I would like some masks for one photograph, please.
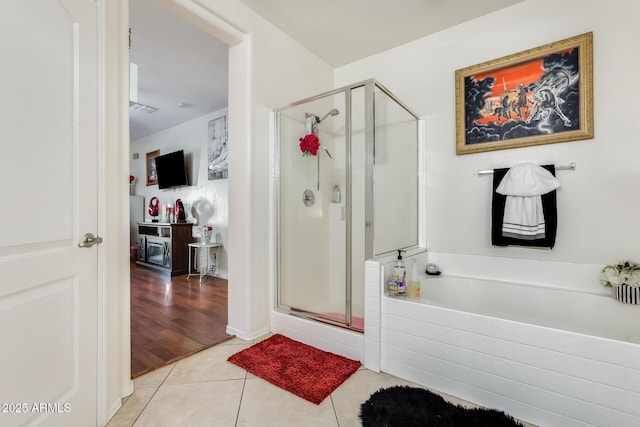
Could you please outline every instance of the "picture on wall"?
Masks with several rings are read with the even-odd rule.
[[[228,158],[227,135],[227,115],[208,121],[208,180],[223,179],[228,178]]]
[[[577,36],[455,71],[456,109],[456,155],[588,139],[593,138],[593,85],[592,32]]]
[[[146,186],[157,185],[157,172],[156,167],[155,158],[160,155],[160,150],[156,150],[151,152],[146,153]]]

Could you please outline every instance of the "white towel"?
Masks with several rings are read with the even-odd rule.
[[[523,163],[510,168],[495,191],[506,196],[506,198],[502,232],[503,236],[531,240],[545,238],[545,223],[541,195],[551,192],[560,186],[559,181],[547,170],[537,165],[530,163]]]

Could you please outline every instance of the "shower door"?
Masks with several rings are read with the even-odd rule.
[[[343,91],[291,106],[276,113],[276,119],[279,145],[276,150],[279,182],[277,189],[279,203],[278,238],[278,307],[294,313],[308,314],[317,319],[346,324],[347,320],[346,298],[348,293],[347,280],[349,257],[347,253],[346,239],[348,226],[347,186],[348,148],[347,133],[348,101]],[[306,142],[315,143],[315,137],[304,139],[309,134],[315,135],[320,145],[316,152],[304,153]]]
[[[419,198],[419,169],[418,118],[386,89],[372,79],[290,105],[276,112],[277,273],[277,306],[279,310],[360,330],[364,329],[364,268],[366,259],[386,256],[398,249],[410,249],[419,246],[418,202]]]

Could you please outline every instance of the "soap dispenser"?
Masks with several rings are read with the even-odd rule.
[[[398,250],[397,260],[393,267],[393,271],[391,279],[389,282],[389,293],[392,295],[402,296],[406,296],[406,269],[404,261],[402,257],[402,252],[406,252],[403,250]]]

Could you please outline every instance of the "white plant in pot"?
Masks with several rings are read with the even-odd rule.
[[[617,300],[625,303],[636,304],[640,304],[640,264],[630,261],[622,261],[613,265],[606,265],[602,270],[600,274],[600,281],[603,286],[614,288],[614,295]]]

